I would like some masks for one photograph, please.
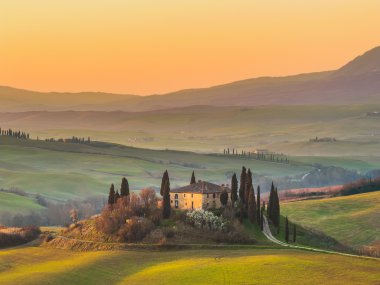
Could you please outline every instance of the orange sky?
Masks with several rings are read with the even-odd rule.
[[[336,69],[356,56],[380,44],[380,0],[178,0],[0,0],[0,85],[45,91],[103,91],[146,95],[194,87],[205,87],[236,80],[266,75],[282,75]]]

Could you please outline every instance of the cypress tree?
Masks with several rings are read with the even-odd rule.
[[[239,193],[239,197],[243,204],[244,204],[244,199],[246,183],[246,169],[243,165],[240,179],[240,184]]]
[[[120,191],[120,197],[125,197],[130,195],[129,186],[128,180],[124,177],[122,179]]]
[[[163,218],[165,219],[169,218],[171,213],[170,196],[170,182],[169,177],[167,171],[165,172],[167,178],[164,183],[163,190]],[[164,175],[165,177],[165,174]]]
[[[234,173],[231,179],[231,197],[233,207],[238,198],[238,193],[237,195],[238,187],[238,183],[236,173]]]
[[[296,226],[294,223],[293,228],[293,241],[295,244],[296,240]]]
[[[288,244],[289,242],[289,226],[288,219],[286,216],[285,225],[285,240]]]
[[[196,184],[195,174],[193,170],[192,174],[190,184]]]
[[[220,200],[222,205],[225,206],[227,205],[228,201],[228,193],[227,191],[223,191],[220,195]]]
[[[260,190],[260,186],[258,184],[257,191],[257,203],[256,201],[257,209],[257,214],[258,224],[260,224],[261,216],[261,209],[260,204],[261,206]]]
[[[247,172],[246,183],[244,193],[244,203],[246,214],[248,210],[248,202],[251,191],[251,188],[253,188],[252,181],[252,174],[250,169],[249,168]]]
[[[280,207],[278,193],[277,187],[275,190],[275,200],[274,205],[275,209],[274,214],[274,218],[275,222],[274,223],[277,228],[277,234],[281,233],[280,232]]]
[[[263,231],[264,217],[264,207],[261,207],[260,216],[260,227],[261,231]]]
[[[168,172],[166,169],[163,175],[161,184],[160,193],[162,197],[164,195],[165,185],[166,181],[169,179]]]
[[[252,224],[256,224],[257,222],[257,216],[256,200],[253,186],[251,185],[248,198],[248,212],[247,210],[248,217],[250,221]]]
[[[110,191],[109,189],[108,203],[109,205],[113,205],[115,202],[115,195],[114,184],[111,184]]]

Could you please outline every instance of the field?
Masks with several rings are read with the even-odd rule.
[[[380,241],[380,191],[377,192],[341,197],[317,200],[302,201],[285,203],[281,205],[282,215],[287,216],[292,221],[305,227],[320,231],[341,243],[348,246],[357,248],[363,246],[367,246]]]
[[[318,253],[292,250],[247,249],[243,250],[191,250],[158,252],[136,251],[79,252],[34,247],[4,250],[0,251],[0,284],[7,284],[154,284],[221,284],[306,284],[369,284],[378,284],[380,278],[379,261]]]
[[[46,197],[59,200],[81,198],[93,195],[107,195],[110,183],[114,183],[117,189],[123,175],[128,178],[131,189],[138,190],[144,187],[159,187],[163,172],[168,169],[172,188],[188,184],[193,170],[195,170],[197,179],[203,179],[219,183],[230,183],[230,178],[233,172],[239,173],[243,164],[252,169],[256,175],[262,175],[274,178],[281,176],[300,174],[307,172],[314,167],[297,163],[288,165],[233,157],[229,157],[165,150],[160,151],[134,148],[105,144],[89,145],[62,143],[53,143],[41,141],[25,141],[4,137],[0,137],[0,188],[8,188],[14,187],[19,188],[28,193],[41,194]]]
[[[171,149],[209,153],[214,152],[222,153],[224,148],[238,148],[239,150],[268,149],[296,156],[354,157],[358,160],[374,162],[371,157],[380,156],[379,147],[380,130],[379,125],[380,116],[370,116],[366,114],[380,109],[380,105],[323,106],[325,105],[314,105],[310,106],[270,106],[244,107],[227,107],[195,106],[145,112],[124,112],[120,111],[106,112],[87,111],[81,112],[66,111],[62,112],[46,112],[0,113],[0,127],[7,128],[21,129],[30,132],[33,138],[68,137],[76,136],[85,137],[91,136],[94,140],[112,142],[137,147],[155,149]],[[335,137],[337,142],[327,142],[309,143],[309,139],[317,137]],[[375,162],[380,168],[380,159]]]
[[[25,214],[29,213],[31,211],[42,211],[44,208],[40,205],[36,203],[34,199],[17,195],[10,193],[0,192],[0,199],[1,203],[0,215],[2,211],[3,212],[7,212],[14,213]]]

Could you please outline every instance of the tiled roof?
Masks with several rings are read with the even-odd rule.
[[[171,192],[176,193],[200,193],[205,194],[212,193],[216,193],[224,191],[231,192],[230,188],[226,187],[227,186],[222,186],[208,182],[204,181],[199,181],[199,182],[182,187],[171,190]]]

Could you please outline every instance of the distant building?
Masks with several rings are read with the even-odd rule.
[[[228,195],[228,201],[231,202],[231,189],[227,186],[222,185],[222,186],[208,182],[204,181],[198,181],[198,183],[192,184],[186,186],[171,190],[170,193],[170,197],[171,207],[175,209],[197,209],[220,208],[222,205],[220,199],[220,195],[223,191],[227,191]]]

